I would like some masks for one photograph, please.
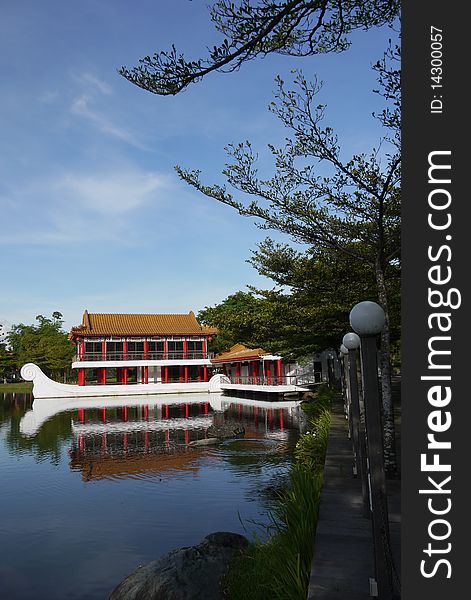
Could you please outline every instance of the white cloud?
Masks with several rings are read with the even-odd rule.
[[[38,98],[39,102],[46,104],[52,104],[56,102],[59,96],[58,92],[53,90],[46,90]]]
[[[80,75],[79,80],[87,84],[92,84],[100,92],[105,95],[109,95],[113,93],[113,89],[109,84],[90,73],[86,72]]]
[[[60,193],[61,197],[86,208],[102,214],[118,214],[131,211],[155,199],[160,192],[170,187],[169,177],[154,173],[135,170],[129,170],[122,172],[104,173],[90,175],[84,174],[66,174],[55,183],[54,188]]]
[[[135,243],[132,224],[134,216],[141,217],[139,210],[146,207],[154,208],[165,204],[175,185],[170,175],[156,172],[149,172],[133,167],[121,166],[112,171],[56,173],[40,180],[34,180],[9,191],[8,203],[5,203],[5,222],[9,224],[0,235],[0,244],[40,244],[44,245],[65,244],[79,240],[88,241],[119,240],[124,236],[129,243]]]
[[[108,118],[96,110],[92,109],[90,106],[91,100],[89,96],[84,93],[72,102],[70,109],[71,113],[87,120],[94,125],[101,131],[106,134],[110,135],[141,149],[146,149],[133,134],[126,130],[116,125]]]

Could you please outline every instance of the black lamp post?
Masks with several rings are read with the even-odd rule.
[[[359,397],[357,371],[357,350],[360,346],[360,337],[355,333],[347,333],[342,340],[345,347],[348,352],[348,370],[351,410],[353,447],[355,455],[355,459],[356,469],[361,479],[363,504],[364,512],[365,516],[370,516],[370,505],[366,459],[366,451],[365,436],[361,424],[360,404]]]
[[[378,380],[377,347],[377,336],[383,328],[385,323],[385,315],[383,310],[377,303],[365,301],[355,305],[350,313],[350,323],[353,329],[360,337],[361,358],[367,441],[367,453],[369,473],[372,524],[375,560],[375,572],[378,596],[382,600],[392,600],[393,594],[392,563],[390,549],[389,523],[384,465],[381,408]]]
[[[348,351],[346,347],[342,344],[340,348],[340,360],[342,376],[342,386],[344,394],[344,412],[349,422],[349,437],[351,437],[350,409],[350,396],[348,376],[347,369],[347,361]]]

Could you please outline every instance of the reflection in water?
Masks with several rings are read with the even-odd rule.
[[[291,451],[303,426],[299,408],[295,402],[269,403],[209,395],[150,397],[146,398],[92,399],[32,401],[31,395],[0,396],[0,458],[2,469],[2,493],[0,497],[0,510],[10,518],[0,520],[0,535],[9,551],[0,564],[3,597],[14,600],[73,598],[95,600],[104,598],[123,577],[140,564],[147,562],[174,548],[197,543],[211,531],[228,530],[251,535],[254,522],[267,522],[270,498],[262,492],[286,473],[290,463]],[[241,425],[246,429],[243,439],[229,439],[212,446],[191,445],[211,435],[211,427],[227,424]]]
[[[201,449],[189,444],[208,437],[209,426],[227,425],[228,421],[242,425],[246,431],[245,437],[249,439],[268,437],[273,434],[279,439],[288,439],[287,431],[293,427],[298,412],[293,413],[294,405],[284,409],[268,408],[232,402],[225,400],[219,413],[212,410],[209,402],[172,405],[166,404],[150,407],[148,406],[90,409],[77,409],[77,419],[72,418],[73,444],[69,451],[71,469],[81,472],[84,481],[154,475],[163,476],[173,475],[177,472],[197,470]],[[205,452],[215,460],[223,460],[224,452]],[[284,451],[287,447],[277,446],[276,451]]]

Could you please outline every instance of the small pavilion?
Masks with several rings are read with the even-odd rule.
[[[241,343],[237,343],[226,352],[220,353],[210,360],[213,365],[220,368],[223,374],[229,377],[232,383],[241,384],[261,384],[272,385],[280,384],[290,377],[293,365],[284,362],[281,356],[272,354],[262,348],[250,348]]]

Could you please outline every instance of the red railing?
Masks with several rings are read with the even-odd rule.
[[[322,382],[314,376],[309,377],[287,376],[279,376],[275,375],[267,376],[237,376],[233,375],[229,377],[231,384],[260,385],[270,385],[274,386],[281,385],[310,385]]]
[[[237,376],[233,375],[229,377],[231,384],[261,385],[297,385],[297,380],[296,376],[281,376],[273,375],[269,377],[267,376]]]
[[[76,355],[73,361],[80,362],[103,361],[118,361],[141,360],[162,360],[195,359],[209,359],[213,357],[213,353],[198,351],[189,351],[185,352],[181,351],[169,352],[128,352],[86,353],[83,355]]]

